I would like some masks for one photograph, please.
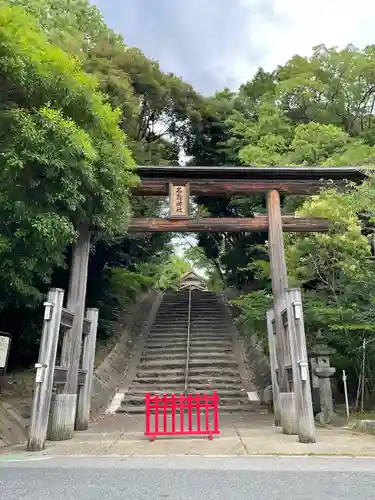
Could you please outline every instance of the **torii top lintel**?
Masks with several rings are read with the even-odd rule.
[[[281,193],[297,195],[307,195],[317,193],[325,186],[342,187],[348,182],[360,183],[367,178],[364,169],[353,167],[287,167],[217,166],[138,166],[136,171],[141,180],[140,184],[132,190],[133,194],[145,196],[167,196],[169,192],[169,183],[190,183],[190,195],[215,196],[248,195],[267,192],[275,189]]]

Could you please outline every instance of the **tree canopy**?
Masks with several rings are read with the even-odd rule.
[[[3,301],[14,300],[13,291],[27,301],[36,291],[32,285],[34,279],[47,279],[54,265],[60,264],[65,246],[74,238],[76,228],[82,223],[95,230],[110,234],[125,231],[129,215],[128,189],[137,181],[132,171],[134,162],[126,143],[126,137],[119,125],[120,112],[111,108],[99,90],[95,79],[83,72],[82,66],[78,61],[50,43],[32,18],[19,8],[2,5],[0,9],[0,28],[1,74],[2,80],[0,121],[1,183],[1,248]]]
[[[182,258],[173,255],[172,235],[129,235],[126,231],[130,216],[157,216],[165,212],[165,201],[159,198],[130,197],[129,190],[137,181],[133,165],[177,165],[182,148],[192,165],[320,165],[328,168],[339,165],[354,165],[368,169],[369,181],[339,193],[333,187],[312,198],[283,196],[283,213],[328,217],[335,223],[327,234],[289,234],[285,239],[290,285],[302,286],[309,343],[320,329],[337,352],[336,367],[347,369],[351,381],[357,380],[362,339],[374,335],[373,320],[375,299],[374,246],[375,182],[372,168],[375,162],[375,44],[361,49],[349,45],[342,49],[321,45],[314,48],[310,57],[295,56],[269,73],[261,68],[237,89],[223,89],[208,98],[198,94],[192,86],[162,68],[106,25],[98,9],[87,0],[0,0],[1,141],[0,208],[0,329],[14,333],[20,363],[27,364],[34,358],[38,345],[42,297],[50,283],[67,289],[71,247],[78,225],[87,224],[94,234],[89,265],[88,305],[100,307],[100,337],[110,335],[119,310],[148,286],[168,287],[192,266],[203,269],[212,289],[235,288],[241,296],[237,301],[248,333],[266,339],[264,316],[271,294],[266,233],[200,234]],[[265,196],[195,198],[196,213],[218,217],[250,217],[266,211]],[[375,354],[369,353],[366,380],[369,395],[375,383]]]

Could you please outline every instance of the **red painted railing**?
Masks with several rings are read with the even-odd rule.
[[[146,426],[145,435],[152,441],[161,436],[196,436],[207,435],[209,439],[213,439],[213,435],[220,435],[218,410],[219,396],[215,391],[212,395],[166,395],[160,396],[156,395],[146,394],[145,400],[146,408]]]

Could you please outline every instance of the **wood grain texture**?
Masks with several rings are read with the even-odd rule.
[[[159,218],[136,218],[132,220],[128,228],[129,232],[137,233],[150,232],[255,232],[267,232],[273,229],[272,223],[270,227],[267,215],[253,218],[205,218],[193,220],[174,220]],[[300,218],[292,216],[282,216],[282,231],[287,232],[326,232],[331,226],[330,220],[322,219]]]
[[[320,192],[327,184],[327,182],[316,180],[307,180],[305,181],[297,180],[277,179],[273,180],[231,181],[229,180],[190,180],[190,194],[193,196],[218,196],[251,195],[267,192],[274,189],[284,194],[295,195],[312,195]],[[147,179],[141,179],[140,184],[132,189],[132,194],[140,196],[168,196],[169,192],[169,181],[161,179]],[[329,185],[332,187],[343,188],[346,184],[343,180],[339,180]]]

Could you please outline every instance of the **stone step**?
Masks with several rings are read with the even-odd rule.
[[[251,413],[258,413],[258,408],[253,407],[249,402],[249,405],[242,405],[234,404],[222,406],[219,407],[219,415],[248,412]]]
[[[161,342],[157,341],[156,342],[151,339],[150,338],[145,345],[144,349],[147,349],[151,351],[156,351],[161,350],[166,351],[170,350],[171,351],[175,348],[176,350],[180,350],[184,349],[186,351],[187,342],[185,341],[176,341],[172,344],[169,342],[165,342],[164,340],[160,341]]]
[[[188,324],[188,317],[183,317],[179,316],[175,317],[169,314],[164,317],[166,318],[157,317],[154,322],[152,326],[164,327],[165,326],[183,326]],[[216,320],[212,321],[208,318],[193,318],[190,322],[191,325],[211,325],[216,328],[220,328],[229,327],[230,323],[224,318],[220,318]]]
[[[136,378],[132,381],[132,386],[140,386],[148,385],[153,386],[151,385],[157,386],[164,387],[164,384],[172,385],[173,384],[185,384],[185,373],[181,374],[170,374],[164,375],[159,373],[159,374],[155,376],[145,375],[139,375],[137,374]]]
[[[208,357],[211,359],[220,360],[224,363],[228,360],[232,361],[235,360],[234,355],[232,351],[217,351],[207,350],[207,352],[202,352],[201,350],[197,350],[193,351],[190,347],[189,354],[191,362],[196,359],[205,359]],[[175,350],[163,351],[145,350],[142,355],[141,359],[144,360],[160,359],[171,360],[171,358],[176,359],[182,359],[186,360],[187,354],[187,349]]]
[[[242,382],[222,383],[203,383],[193,382],[189,379],[188,387],[188,391],[192,393],[198,393],[202,394],[209,393],[215,391],[221,394],[246,394],[242,387]]]
[[[235,406],[237,410],[247,410],[251,408],[251,403],[247,398],[243,400],[234,398],[234,399],[224,397],[220,397],[219,407],[227,410],[231,409]],[[122,402],[121,406],[129,407],[132,406],[145,407],[145,394],[126,394]]]
[[[209,307],[216,308],[222,308],[222,304],[216,299],[212,299],[214,300],[192,300],[191,303],[191,307],[194,308],[211,308]],[[179,307],[184,307],[182,306],[188,307],[189,303],[189,300],[181,300],[179,301],[165,301],[167,302],[162,301],[161,306],[164,307],[172,306]]]
[[[165,328],[151,329],[149,334],[149,338],[162,336],[166,335],[170,337],[183,337],[187,339],[187,335],[188,331],[187,327],[185,328]]]
[[[212,384],[208,385],[203,383],[193,382],[189,380],[188,388],[189,392],[200,393],[211,393],[215,391],[221,394],[226,395],[236,394],[242,396],[247,394],[243,389],[241,383],[223,384]],[[128,392],[135,392],[140,393],[151,392],[172,393],[176,390],[180,391],[184,389],[184,384],[176,382],[165,383],[152,382],[154,383],[137,383],[136,381],[131,384]]]
[[[258,413],[257,409],[250,406],[249,407],[241,405],[231,405],[229,406],[219,406],[219,416],[228,414],[237,413],[246,413],[244,412],[253,413]],[[122,413],[132,415],[144,415],[145,411],[144,405],[121,405],[117,411],[117,413]]]
[[[189,360],[189,368],[206,366],[209,367],[219,367],[220,370],[229,367],[238,366],[234,358],[228,359],[220,357],[221,358],[195,358]],[[152,359],[146,362],[141,362],[139,368],[141,371],[145,368],[158,367],[170,368],[177,367],[181,365],[181,359]]]
[[[157,380],[161,376],[169,376],[185,378],[185,366],[183,363],[180,368],[170,368],[167,370],[161,370],[160,367],[139,367],[136,377],[139,378],[148,378],[153,377]]]
[[[224,328],[216,328],[218,329],[207,327],[197,327],[190,330],[191,338],[195,338],[203,336],[207,336],[211,338],[215,336],[221,338],[223,337],[232,338],[233,334],[232,331]],[[158,336],[166,335],[171,336],[175,335],[178,336],[183,336],[187,337],[188,328],[173,327],[169,326],[170,327],[151,329],[149,335],[153,337]]]
[[[166,394],[174,394],[173,390],[163,388],[162,389],[155,387],[152,388],[148,387],[133,387],[125,394],[124,398],[133,397],[142,398],[147,393],[163,395]],[[239,390],[221,389],[216,391],[223,400],[234,399],[232,398],[249,401],[246,392]],[[197,395],[211,394],[215,391],[213,389],[205,390],[196,389],[188,387],[188,394]],[[177,389],[183,392],[184,388],[175,386],[174,389]]]
[[[168,369],[175,366],[180,367],[185,365],[187,358],[186,353],[180,353],[172,355],[165,355],[158,353],[160,354],[146,354],[142,355],[139,367],[141,369],[146,366],[152,367],[156,366],[162,369]],[[222,354],[215,356],[209,353],[200,353],[193,356],[189,357],[189,369],[193,367],[216,367],[218,366],[223,369],[228,368],[237,367],[237,364],[233,354],[226,356]],[[208,355],[210,356],[208,361]]]
[[[180,330],[187,329],[188,325],[188,321],[175,321],[171,319],[168,321],[158,321],[152,325],[151,331],[166,330],[172,330],[172,331],[180,329]],[[226,324],[222,321],[219,323],[211,323],[208,321],[195,321],[190,323],[190,331],[193,327],[194,330],[200,329],[205,330],[218,330],[219,332],[228,330],[232,326]]]
[[[208,307],[220,308],[222,307],[221,303],[215,299],[211,300],[192,300],[191,303],[192,309],[193,307],[200,308]],[[187,299],[188,300],[170,301],[172,300],[166,301],[162,301],[160,305],[160,308],[174,307],[178,307],[180,308],[185,307],[187,308],[189,304],[189,300]]]
[[[189,346],[193,349],[207,348],[208,349],[212,348],[223,349],[232,349],[233,345],[231,340],[220,339],[214,342],[210,339],[192,338]],[[155,349],[159,349],[172,348],[171,344],[163,339],[159,340],[149,337],[145,345],[145,348]],[[176,340],[173,345],[179,348],[183,346],[186,347],[186,341]]]
[[[250,405],[248,398],[244,399],[236,398],[221,397],[219,393],[220,400],[220,404],[219,402],[220,407],[228,407],[236,405],[240,406],[245,407]],[[131,405],[144,406],[145,402],[145,394],[133,394],[128,393],[124,397],[122,404],[127,405]]]
[[[184,294],[180,292],[178,292],[182,295],[165,295],[164,294],[162,303],[164,302],[175,301],[173,302],[182,301],[188,301],[190,300],[195,302],[214,301],[219,302],[220,296],[216,294],[202,295],[196,295],[194,291],[190,296],[190,298],[188,293]]]
[[[206,332],[198,335],[191,336],[190,340],[190,344],[193,345],[197,344],[203,341],[208,343],[209,341],[212,345],[216,345],[218,342],[223,343],[228,343],[232,342],[232,337],[228,335],[207,334]],[[147,338],[147,343],[152,342],[156,343],[156,341],[164,344],[172,342],[187,342],[187,333],[181,334],[160,333],[156,334],[154,333]]]
[[[214,355],[221,353],[225,354],[225,355],[230,353],[233,354],[233,348],[231,344],[228,344],[228,346],[218,347],[218,346],[214,344],[214,346],[210,345],[200,345],[190,344],[190,353],[193,353],[195,356],[195,353],[204,352],[211,353]]]
[[[241,380],[239,378],[235,380],[231,379],[222,381],[221,379],[206,381],[208,380],[203,380],[198,376],[193,377],[189,377],[188,383],[189,389],[199,391],[214,391],[212,390],[221,391],[239,391],[247,394],[243,389]],[[155,378],[135,379],[130,386],[142,390],[145,388],[149,390],[165,390],[166,388],[178,385],[183,381],[184,383],[184,377],[163,377],[162,379],[160,378]]]
[[[223,331],[207,329],[199,329],[199,331],[190,331],[190,340],[232,340],[232,333],[227,331]],[[188,334],[188,330],[179,330],[162,329],[158,330],[151,330],[148,339],[162,338],[176,338],[177,340],[186,339],[187,341]]]
[[[164,354],[158,351],[158,353],[151,354],[147,353],[142,355],[141,360],[140,368],[146,365],[152,366],[159,365],[167,368],[173,365],[174,362],[178,366],[182,366],[186,361],[186,351],[181,353],[175,354]]]
[[[216,307],[209,306],[202,308],[192,307],[190,310],[190,317],[197,319],[197,318],[206,319],[210,317],[214,320],[218,321],[218,318],[223,318],[228,319],[228,317],[224,311]],[[159,308],[156,314],[155,318],[166,317],[170,315],[174,317],[188,318],[189,307],[182,307],[172,306],[167,308]]]
[[[191,310],[213,310],[211,309],[217,310],[223,313],[224,309],[220,303],[216,301],[191,301]],[[162,310],[171,309],[173,308],[178,311],[183,310],[188,310],[189,306],[189,302],[187,301],[179,302],[170,302],[164,303],[163,301],[159,307],[158,311]]]
[[[222,320],[229,321],[228,316],[221,314],[217,311],[212,311],[214,310],[210,309],[206,311],[191,311],[190,318],[191,321],[208,321],[212,320],[214,323],[218,323]],[[177,321],[186,321],[188,318],[188,310],[179,312],[173,309],[166,311],[158,312],[155,317],[155,322],[162,320],[167,321],[172,319]]]
[[[160,373],[160,371],[149,374],[149,373],[144,374],[138,373],[131,385],[145,385],[147,384],[161,387],[164,384],[177,384],[181,383],[184,384],[185,380],[185,372],[181,370],[180,373],[171,373],[170,371],[166,373]],[[222,374],[218,376],[215,376],[211,374],[201,375],[203,374],[198,375],[190,373],[188,381],[191,386],[193,386],[197,383],[202,386],[207,385],[215,388],[219,384],[223,384],[231,387],[233,386],[242,387],[242,383],[238,373]]]
[[[146,394],[147,392],[155,394],[180,394],[184,392],[184,384],[180,383],[181,384],[170,384],[166,385],[166,384],[161,385],[139,384],[132,384],[129,389],[129,393]]]
[[[200,381],[204,382],[213,379],[224,379],[227,377],[232,380],[236,378],[239,379],[238,370],[227,368],[201,367],[203,366],[189,366],[189,379],[194,376],[200,376]],[[162,375],[161,370],[164,376],[176,376],[185,377],[185,364],[179,368],[177,367],[171,367],[163,371],[160,366],[144,367],[140,367],[137,374],[137,378],[146,378],[155,377],[156,380]]]
[[[162,322],[160,321],[153,323],[151,331],[155,331],[167,329],[172,331],[186,328],[187,330],[188,325],[188,321],[178,321],[171,319],[168,321]],[[208,321],[196,321],[190,323],[190,329],[202,329],[211,330],[226,331],[231,326],[228,324],[226,324],[222,321],[217,323],[213,323]]]
[[[183,332],[173,333],[167,332],[163,331],[165,332],[150,332],[150,334],[148,338],[148,340],[153,340],[158,339],[163,340],[174,339],[180,341],[187,341],[187,332]]]
[[[224,334],[220,335],[214,334],[210,334],[206,332],[202,332],[199,334],[192,334],[189,339],[190,345],[198,344],[203,341],[207,343],[211,343],[211,347],[221,344],[220,345],[226,344],[225,343],[233,345],[233,339],[232,335]]]
[[[152,348],[154,347],[145,346],[145,347],[142,353],[142,356],[149,355],[153,356],[158,354],[171,356],[183,354],[186,355],[187,349],[187,345],[185,342],[184,344],[176,345],[170,345],[166,344],[164,348],[162,347]]]
[[[216,383],[231,384],[238,384],[242,385],[241,379],[238,373],[239,372],[221,373],[217,375],[210,373],[205,373],[197,375],[189,372],[189,376],[188,380],[191,385],[196,383],[203,384],[211,384],[214,388]]]

